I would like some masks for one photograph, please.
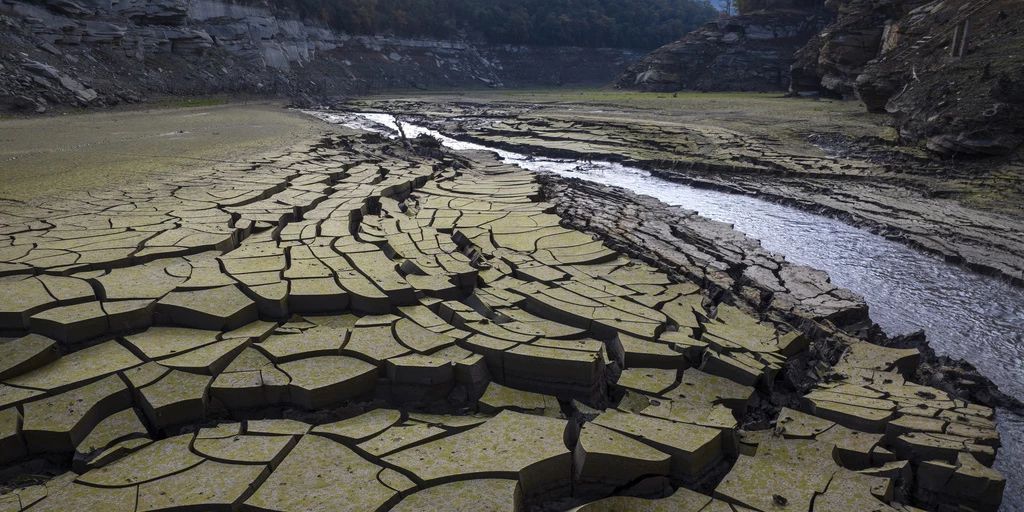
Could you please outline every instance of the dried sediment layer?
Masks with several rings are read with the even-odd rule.
[[[683,123],[649,119],[645,112],[636,112],[637,120],[625,121],[608,114],[583,112],[567,113],[556,106],[530,106],[513,103],[501,105],[507,114],[497,119],[471,104],[445,105],[452,118],[437,117],[439,104],[409,102],[372,102],[360,108],[385,108],[391,111],[431,113],[431,117],[422,119],[449,133],[458,133],[486,145],[538,155],[623,162],[652,170],[667,179],[784,202],[807,210],[838,216],[855,224],[986,273],[1002,276],[1018,284],[1024,283],[1024,237],[1019,230],[1018,191],[1024,171],[1019,162],[993,163],[988,167],[959,163],[955,166],[906,158],[897,154],[879,155],[855,150],[828,155],[804,141],[794,143],[749,134],[708,123]],[[1007,197],[1000,208],[979,209],[947,197],[968,196]],[[614,112],[622,115],[630,112],[627,107]]]
[[[621,243],[620,249],[670,272],[679,273],[687,279],[702,283],[705,288],[727,292],[743,298],[752,308],[788,313],[794,318],[830,322],[844,327],[869,321],[867,307],[862,298],[831,283],[827,274],[812,268],[790,264],[782,257],[764,250],[759,244],[726,224],[702,218],[695,212],[676,207],[669,207],[650,197],[640,196],[619,188],[544,175],[539,178],[544,185],[545,197],[554,202],[558,213],[577,229],[599,234],[613,244]]]
[[[700,511],[737,510],[910,510],[897,502],[956,503],[995,510],[1004,480],[989,467],[998,441],[990,410],[902,380],[918,353],[887,349],[852,340],[837,370],[847,377],[818,385],[768,431],[741,432],[740,421],[793,360],[807,351],[807,337],[783,322],[764,321],[727,304],[714,305],[700,283],[667,275],[560,223],[533,176],[477,153],[454,159],[422,145],[410,149],[374,136],[347,135],[245,168],[225,168],[57,200],[4,207],[2,327],[13,335],[0,350],[0,454],[6,467],[41,454],[73,464],[73,471],[0,495],[5,510],[92,510],[125,511],[197,509],[284,510],[522,510],[582,505],[584,510],[655,507]],[[912,495],[894,493],[899,482],[911,483]]]

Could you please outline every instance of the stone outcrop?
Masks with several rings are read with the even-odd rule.
[[[149,96],[236,93],[285,96],[311,102],[352,93],[390,88],[481,87],[606,83],[636,57],[629,50],[475,45],[465,42],[348,35],[262,7],[211,0],[177,0],[104,2],[59,0],[32,3],[15,0],[0,1],[0,110],[43,111],[54,105],[94,106],[133,102]]]
[[[892,113],[904,140],[922,143],[939,154],[993,155],[1010,153],[1024,141],[1024,90],[1019,85],[1024,78],[1024,58],[1018,50],[1024,45],[1019,20],[1024,13],[1024,6],[1012,0],[958,1],[896,0],[880,1],[830,2],[837,12],[836,22],[798,53],[797,63],[793,66],[792,87],[795,92],[820,92],[845,97],[859,97],[871,111]]]
[[[1024,44],[1019,21],[1024,14],[1022,3],[1012,0],[865,0],[810,2],[775,2],[770,0],[750,3],[744,14],[710,23],[677,42],[662,47],[629,68],[615,83],[620,88],[665,92],[685,89],[708,91],[759,91],[788,90],[800,96],[822,95],[863,101],[870,111],[892,113],[903,141],[921,144],[939,155],[1003,155],[1013,153],[1024,141],[1024,88],[1024,56],[1018,51]]]
[[[797,52],[795,61],[791,69],[791,90],[799,93],[824,91],[828,95],[850,98],[855,96],[856,76],[860,74],[867,63],[878,55],[885,25],[886,11],[876,8],[877,1],[871,0],[855,0],[851,2],[833,1],[826,2],[826,8],[836,11],[836,20]]]
[[[813,7],[801,9],[787,7],[760,10],[711,22],[680,40],[660,48],[629,68],[616,82],[618,88],[665,92],[685,89],[709,91],[770,91],[785,90],[789,83],[789,69],[795,52],[817,33],[826,22],[820,10]]]

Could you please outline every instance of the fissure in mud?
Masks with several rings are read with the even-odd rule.
[[[0,0],[0,512],[1024,512],[1024,51],[1022,0]]]
[[[924,331],[931,346],[941,355],[970,362],[1015,400],[1024,400],[1024,329],[1024,289],[999,278],[976,273],[837,220],[748,196],[697,188],[657,177],[651,172],[616,163],[531,156],[463,141],[388,114],[363,113],[342,115],[314,112],[325,120],[396,134],[400,123],[405,137],[431,136],[453,150],[492,151],[506,162],[528,170],[620,188],[689,210],[709,219],[726,223],[759,242],[766,250],[783,255],[790,262],[826,271],[837,286],[859,293],[870,308],[871,320],[892,336]],[[1024,472],[1014,462],[1024,455],[1024,420],[1019,409],[1003,411],[1000,427],[1003,445],[998,466],[1016,479],[1024,476]],[[1024,490],[1013,487],[1010,494],[1010,506],[1024,502]],[[941,374],[931,376],[936,384],[952,376]],[[968,380],[961,385],[970,386],[979,384]]]
[[[408,124],[405,139],[343,127],[313,144],[243,162],[226,162],[76,194],[0,204],[4,241],[0,327],[5,335],[0,370],[0,436],[5,508],[21,511],[150,510],[625,510],[655,507],[676,510],[907,510],[910,503],[933,509],[948,503],[995,511],[1005,500],[997,414],[980,393],[921,381],[918,370],[926,365],[918,348],[884,346],[866,340],[867,309],[861,297],[830,282],[826,273],[788,262],[727,225],[597,182],[612,171],[644,193],[683,191],[627,167],[532,158],[455,142],[415,137],[424,130]]]

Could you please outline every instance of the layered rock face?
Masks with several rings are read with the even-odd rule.
[[[1014,0],[958,1],[858,1],[837,4],[838,19],[798,54],[797,62],[793,67],[793,88],[795,92],[817,91],[847,97],[858,96],[871,111],[887,111],[895,115],[903,139],[921,142],[937,153],[986,155],[1010,153],[1024,141],[1024,89],[1019,85],[1024,79],[1024,35],[1020,30],[1020,18],[1024,13],[1024,5]]]
[[[837,12],[836,20],[798,52],[791,73],[791,90],[798,92],[824,92],[828,95],[853,98],[856,78],[863,69],[864,65],[878,55],[885,25],[886,12],[877,8],[875,0],[855,0],[848,2],[838,2],[831,0],[825,3],[827,7]]]
[[[44,111],[54,105],[92,106],[135,101],[150,95],[198,95],[224,93],[276,94],[311,99],[381,88],[490,87],[505,85],[552,85],[607,82],[636,57],[628,50],[478,46],[462,42],[352,36],[261,8],[211,0],[106,1],[94,0],[48,0],[41,2],[0,1],[0,110]]]
[[[724,91],[763,91],[784,90],[788,87],[790,66],[795,52],[817,33],[826,22],[819,10],[805,5],[788,5],[783,9],[766,9],[714,21],[674,43],[662,47],[628,69],[616,82],[620,88],[662,92],[686,89]]]

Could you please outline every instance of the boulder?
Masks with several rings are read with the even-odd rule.
[[[214,40],[207,32],[199,30],[187,29],[168,31],[167,36],[171,43],[171,49],[172,53],[181,54],[196,54],[201,53],[214,46]]]
[[[79,16],[91,14],[92,10],[72,0],[46,0],[45,3],[49,9],[57,13],[70,16]]]
[[[32,60],[27,60],[22,64],[22,68],[31,74],[48,82],[51,82],[54,87],[59,86],[69,92],[82,104],[87,104],[97,99],[98,95],[96,91],[87,87],[73,78],[59,71],[54,67],[47,64]],[[18,100],[15,105],[28,106],[23,100]]]
[[[97,21],[85,21],[82,36],[82,43],[107,44],[113,44],[122,41],[125,37],[127,31],[126,27],[109,22]]]

